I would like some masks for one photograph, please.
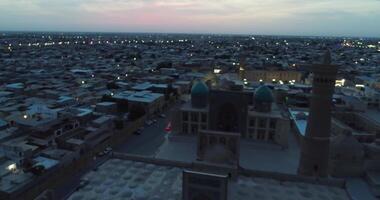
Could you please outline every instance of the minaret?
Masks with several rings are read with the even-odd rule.
[[[331,64],[331,55],[329,51],[326,51],[322,64],[313,64],[312,67],[313,76],[312,93],[310,107],[305,136],[301,139],[301,152],[298,170],[298,174],[307,176],[324,177],[328,176],[328,165],[329,149],[331,126],[331,117],[332,95],[334,91],[337,70],[337,66]]]

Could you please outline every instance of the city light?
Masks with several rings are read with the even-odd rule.
[[[221,69],[214,69],[214,73],[217,74],[219,74],[221,71]]]
[[[338,87],[343,87],[345,84],[345,79],[339,79],[341,80],[336,80],[335,82],[335,86]]]
[[[356,84],[355,87],[358,88],[364,88],[366,86],[362,84]]]
[[[17,165],[14,163],[9,165],[8,164],[7,169],[8,171],[15,172],[17,169]]]
[[[28,118],[28,115],[24,114],[26,115],[23,115],[23,118],[26,119]]]

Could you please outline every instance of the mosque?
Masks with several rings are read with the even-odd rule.
[[[236,134],[243,139],[251,141],[257,141],[277,144],[284,148],[288,147],[288,136],[290,123],[285,111],[280,108],[274,101],[273,93],[270,88],[264,85],[260,85],[255,91],[250,90],[246,90],[234,84],[222,84],[212,88],[200,80],[196,80],[193,85],[191,91],[191,100],[182,105],[177,116],[175,123],[175,132],[179,134],[188,135],[196,135],[201,131],[209,130]]]

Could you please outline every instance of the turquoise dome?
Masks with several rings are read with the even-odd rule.
[[[271,103],[274,101],[273,93],[269,87],[262,85],[264,86],[261,86],[255,90],[255,94],[254,97],[256,102]]]
[[[209,93],[209,89],[207,85],[203,82],[202,81],[198,81],[194,83],[191,90],[191,94],[194,95],[194,94],[197,95],[203,94],[207,95]]]
[[[203,82],[198,80],[193,85],[191,91],[191,103],[193,107],[198,108],[202,108],[206,107],[208,103],[208,99],[209,89],[207,85]]]

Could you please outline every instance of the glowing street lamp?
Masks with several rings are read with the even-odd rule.
[[[13,164],[11,164],[6,167],[7,169],[8,170],[14,172],[17,170],[17,166],[14,162]]]

